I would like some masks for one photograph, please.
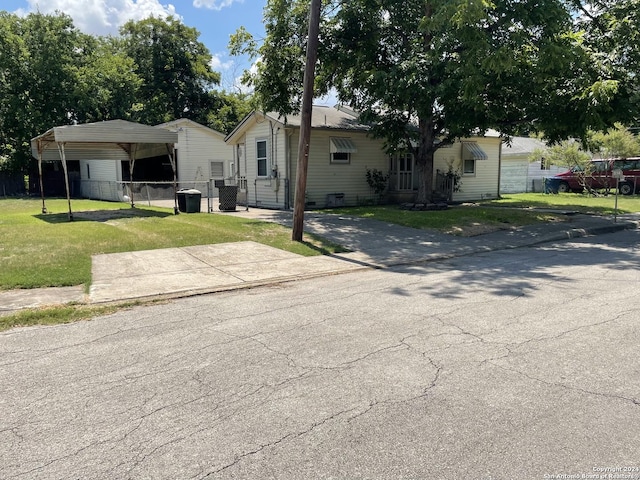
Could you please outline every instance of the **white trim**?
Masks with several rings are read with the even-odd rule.
[[[255,138],[256,154],[256,178],[268,178],[269,174],[269,143],[267,138]],[[265,157],[258,157],[258,144],[264,141],[265,147]],[[264,160],[265,169],[264,175],[261,175],[259,170],[260,160]]]

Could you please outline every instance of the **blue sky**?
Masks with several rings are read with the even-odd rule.
[[[266,0],[174,0],[170,3],[163,0],[0,0],[2,10],[22,15],[38,10],[43,13],[51,13],[57,10],[66,13],[73,18],[75,26],[84,32],[98,35],[117,34],[119,26],[130,19],[139,20],[151,15],[162,16],[172,15],[179,18],[185,25],[196,28],[200,33],[200,39],[209,49],[213,57],[212,66],[214,70],[220,72],[222,77],[221,87],[229,91],[238,87],[237,79],[250,65],[247,59],[232,57],[228,54],[227,47],[229,37],[242,25],[257,38],[262,38],[264,31],[262,20]]]

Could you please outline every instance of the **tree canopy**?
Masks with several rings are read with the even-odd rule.
[[[166,19],[150,18],[125,24],[119,37],[97,37],[84,34],[74,27],[71,17],[61,13],[51,15],[36,13],[21,17],[0,10],[0,152],[0,169],[27,172],[34,163],[30,151],[30,139],[54,126],[75,123],[83,123],[121,118],[152,125],[179,118],[188,118],[224,132],[230,132],[250,108],[247,97],[216,90],[220,75],[211,69],[211,54],[198,39],[200,33],[171,17]]]
[[[585,6],[560,0],[502,0],[470,2],[465,0],[329,0],[324,5],[316,83],[317,96],[336,88],[340,100],[360,112],[362,119],[372,122],[374,135],[385,138],[388,150],[404,149],[413,153],[420,179],[418,201],[428,201],[433,186],[433,157],[437,149],[460,138],[481,134],[493,127],[506,136],[528,131],[542,131],[552,142],[573,136],[583,138],[588,129],[604,129],[623,117],[633,119],[634,109],[627,104],[634,78],[625,74],[634,62],[616,66],[611,62],[597,61],[605,45],[597,42],[596,22],[576,23],[576,10]],[[259,47],[246,31],[240,31],[231,43],[237,51],[252,51],[257,61],[257,71],[250,78],[260,104],[267,110],[276,110],[284,114],[295,111],[299,104],[308,1],[300,0],[269,0],[265,12],[267,37]]]

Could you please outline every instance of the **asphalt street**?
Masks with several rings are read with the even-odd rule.
[[[126,310],[90,321],[58,326],[17,329],[0,333],[0,479],[163,479],[266,478],[490,479],[595,478],[608,472],[640,479],[640,364],[638,354],[640,307],[640,231],[632,230],[612,234],[378,270],[366,270],[232,292],[222,292]]]

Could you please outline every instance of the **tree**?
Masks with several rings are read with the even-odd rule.
[[[124,51],[122,41],[111,37],[91,37],[86,40],[85,48],[85,57],[83,63],[78,69],[78,79],[75,90],[76,102],[74,106],[74,117],[77,122],[82,123],[119,119],[131,119],[135,114],[137,107],[138,97],[142,81],[136,70],[134,61]]]
[[[576,27],[582,30],[585,46],[595,53],[594,61],[605,74],[600,82],[595,82],[592,89],[584,93],[589,96],[593,91],[603,90],[610,113],[615,114],[615,120],[627,125],[638,125],[640,121],[640,62],[640,0],[571,0],[575,10]],[[608,124],[597,130],[605,130]]]
[[[49,15],[33,13],[23,18],[0,11],[0,94],[2,98],[0,109],[0,156],[10,157],[9,169],[26,173],[33,162],[30,149],[30,139],[55,125],[72,123],[75,102],[74,91],[77,80],[78,67],[82,63],[83,51],[80,46],[84,37],[73,25],[71,18],[63,14]]]
[[[170,16],[166,19],[148,18],[137,22],[129,21],[120,30],[124,45],[124,51],[135,61],[137,75],[143,80],[139,92],[140,110],[134,113],[135,121],[153,125],[179,118],[188,118],[201,123],[205,123],[211,106],[210,90],[219,82],[220,76],[210,68],[211,55],[205,45],[198,40],[199,34],[197,30],[187,26]]]
[[[458,139],[496,128],[506,135],[517,133],[523,125],[532,130],[542,130],[551,141],[572,136],[584,137],[587,127],[608,125],[612,122],[608,100],[617,94],[616,84],[607,83],[605,74],[586,48],[580,33],[574,33],[571,13],[561,0],[510,0],[469,2],[462,0],[353,0],[348,2],[336,1],[325,4],[316,86],[318,96],[332,87],[337,89],[340,100],[359,111],[363,120],[372,123],[374,136],[385,138],[388,151],[403,149],[414,154],[419,178],[418,202],[427,201],[432,193],[434,155],[437,149]],[[302,29],[309,11],[304,0],[269,0],[265,12],[267,37],[260,47],[243,31],[234,40],[260,60],[251,81],[261,105],[284,114],[294,111],[300,97],[302,51],[306,38]]]
[[[594,152],[599,152],[600,156],[604,158],[616,158],[614,157],[626,158],[640,155],[640,140],[636,137],[625,127],[618,122],[614,127],[607,130],[607,132],[593,132],[589,139],[590,150]]]
[[[251,112],[252,107],[249,95],[243,94],[230,93],[223,91],[214,91],[209,91],[211,107],[207,115],[206,121],[206,125],[215,130],[228,134],[238,125],[243,118]]]

